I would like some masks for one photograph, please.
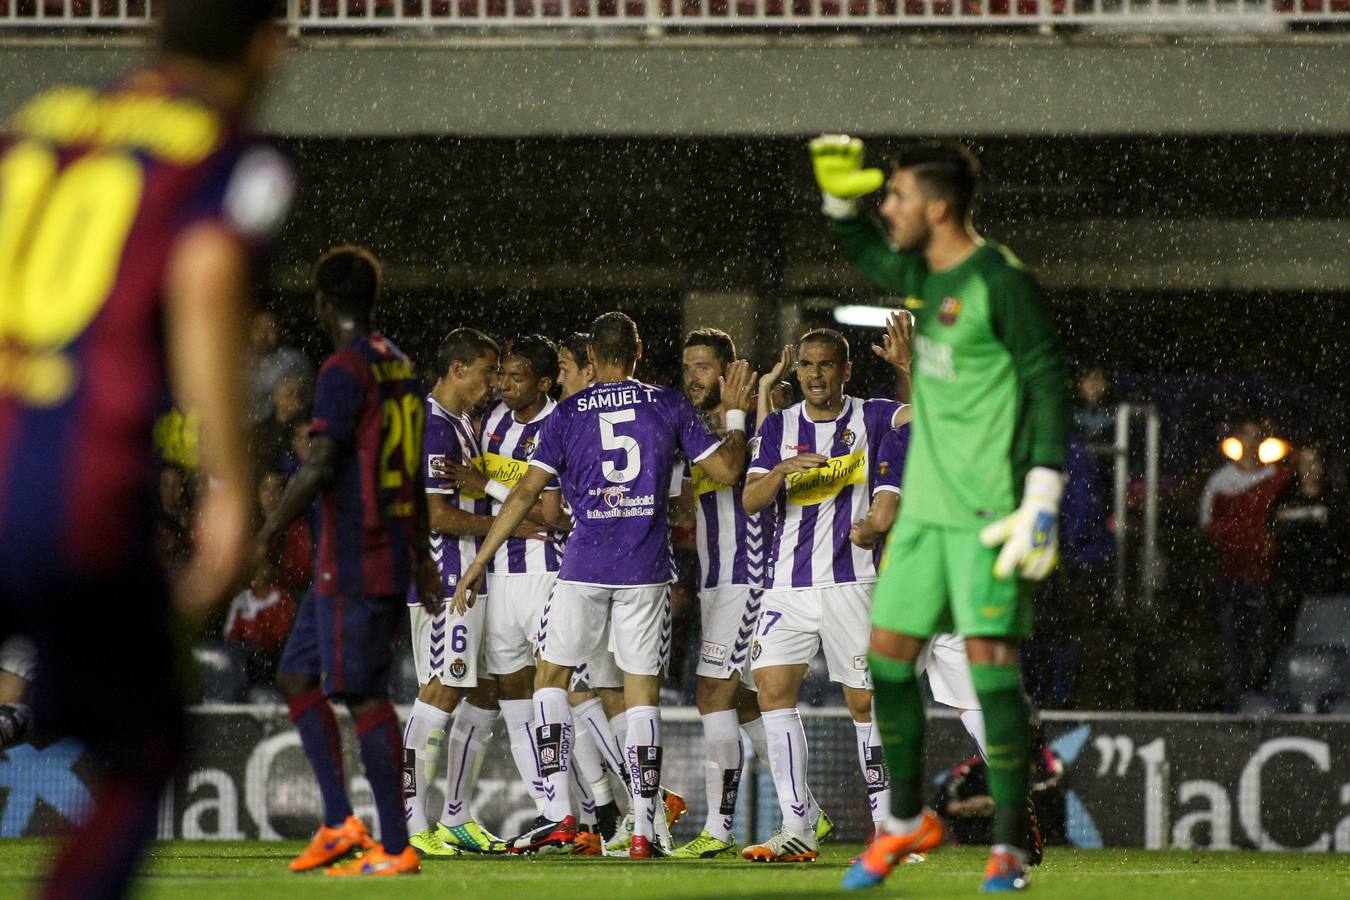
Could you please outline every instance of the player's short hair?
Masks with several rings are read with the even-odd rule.
[[[915,145],[904,150],[892,160],[894,170],[912,170],[925,195],[947,201],[957,219],[964,220],[971,211],[982,173],[980,161],[973,151],[964,145],[953,141],[934,141]]]
[[[728,333],[720,329],[709,327],[693,330],[686,336],[684,347],[706,346],[710,348],[721,362],[725,365],[729,365],[736,360],[736,354],[734,342]]]
[[[490,352],[500,355],[499,345],[486,334],[476,329],[468,327],[460,327],[450,331],[440,343],[437,353],[438,374],[444,375],[449,372],[452,363],[456,362],[468,366],[473,364],[484,355]]]
[[[844,335],[833,329],[821,327],[810,330],[801,336],[797,343],[798,350],[805,344],[809,342],[828,344],[836,349],[843,363],[847,365],[850,361],[850,350],[848,342]]]
[[[572,332],[562,339],[559,346],[559,352],[565,350],[572,356],[574,361],[580,368],[589,364],[588,349],[591,343],[591,334],[584,332]]]
[[[639,339],[636,323],[628,316],[622,312],[614,311],[599,316],[591,326],[591,348],[597,361],[620,366],[633,364],[637,358]]]
[[[528,362],[535,378],[546,378],[556,380],[559,369],[557,346],[545,336],[537,334],[528,334],[514,339],[508,346],[506,355],[519,357]]]
[[[162,11],[160,27],[160,47],[164,52],[220,65],[238,61],[257,31],[272,20],[276,12],[276,4],[271,0],[160,0],[158,5]]]
[[[382,286],[382,265],[376,256],[367,248],[355,245],[348,245],[331,249],[322,256],[317,264],[314,278],[316,291],[339,311],[364,316],[372,312],[379,298]]]

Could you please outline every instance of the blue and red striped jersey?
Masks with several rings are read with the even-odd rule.
[[[376,332],[352,338],[325,361],[317,377],[311,435],[333,438],[341,449],[334,478],[321,496],[316,591],[321,596],[384,596],[405,593],[410,585],[416,546],[415,507],[424,419],[422,396],[409,359],[388,339]]]
[[[191,95],[161,70],[145,69],[104,90],[67,86],[44,92],[19,110],[0,130],[0,567],[14,574],[17,563],[34,583],[53,573],[99,575],[149,558],[153,496],[152,422],[168,407],[163,294],[167,266],[180,235],[197,224],[214,224],[225,228],[254,250],[276,230],[289,206],[293,182],[289,166],[275,151],[246,137],[234,117]]]

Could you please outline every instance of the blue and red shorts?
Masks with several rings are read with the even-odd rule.
[[[403,596],[364,597],[320,596],[310,591],[302,601],[279,666],[280,672],[321,678],[324,693],[329,696],[387,696],[393,659],[392,642],[406,618],[406,604]]]

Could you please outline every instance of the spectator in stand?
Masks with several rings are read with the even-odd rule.
[[[225,640],[243,644],[247,650],[247,675],[250,688],[267,687],[273,683],[281,653],[295,617],[295,605],[290,591],[278,583],[276,560],[266,556],[251,577],[249,587],[234,598],[228,611],[223,633]]]
[[[280,381],[288,376],[297,378],[306,389],[313,381],[313,367],[308,358],[299,349],[281,345],[277,321],[274,314],[264,311],[255,315],[250,329],[250,351],[254,362],[250,381],[251,395],[251,415],[253,423],[262,423],[273,415],[273,392]]]
[[[302,423],[308,426],[307,410],[309,401],[306,385],[298,376],[286,375],[278,381],[271,394],[271,413],[265,421],[255,426],[253,440],[255,459],[261,471],[283,471],[292,452],[296,426]]]
[[[154,538],[159,560],[166,571],[170,573],[177,571],[190,557],[192,548],[191,509],[190,493],[187,475],[181,467],[171,464],[164,464],[159,471],[158,505],[155,519]]]
[[[1076,404],[1074,418],[1076,432],[1089,449],[1102,445],[1112,445],[1115,440],[1115,407],[1111,397],[1111,382],[1106,372],[1100,368],[1092,368],[1081,374],[1076,385]]]
[[[314,548],[311,526],[306,517],[301,517],[292,523],[278,538],[273,548],[277,561],[275,577],[278,585],[286,589],[294,596],[302,595],[311,585],[313,578]],[[259,482],[259,502],[264,521],[271,516],[279,504],[285,487],[286,479],[279,472],[270,471],[263,474]]]
[[[1271,528],[1272,511],[1278,497],[1294,478],[1286,467],[1260,463],[1257,450],[1268,431],[1258,420],[1244,419],[1233,434],[1242,447],[1239,459],[1225,463],[1211,475],[1203,491],[1199,513],[1200,524],[1217,549],[1219,562],[1218,617],[1229,670],[1226,685],[1227,709],[1236,710],[1242,694],[1259,690],[1264,684],[1273,638],[1271,581],[1277,548]]]
[[[1350,534],[1345,497],[1328,479],[1322,453],[1317,446],[1304,446],[1294,454],[1295,483],[1277,499],[1273,527],[1277,547],[1276,584],[1275,646],[1281,645],[1289,639],[1302,604],[1306,599],[1344,592],[1350,588],[1346,578],[1350,572]]]

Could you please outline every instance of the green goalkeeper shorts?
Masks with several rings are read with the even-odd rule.
[[[1003,580],[992,575],[998,548],[988,549],[979,542],[979,529],[955,528],[906,520],[902,515],[888,537],[874,594],[871,623],[876,627],[918,637],[954,632],[965,636],[1015,638],[1026,638],[1031,632],[1033,583],[1017,578]]]

